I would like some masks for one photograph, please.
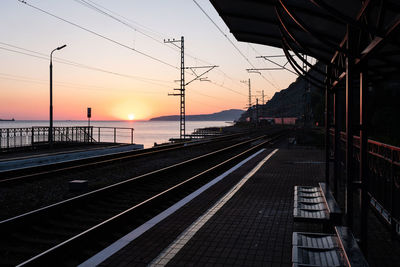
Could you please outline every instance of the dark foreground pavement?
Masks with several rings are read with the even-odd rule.
[[[295,185],[314,185],[324,180],[323,176],[324,172],[323,151],[318,149],[294,147],[290,148],[286,147],[280,149],[233,195],[226,202],[213,216],[208,216],[207,221],[194,227],[195,233],[188,237],[182,236],[182,232],[189,227],[200,217],[273,150],[269,149],[254,158],[234,172],[149,230],[103,262],[100,266],[145,266],[151,264],[157,266],[166,265],[173,266],[291,266],[292,232],[302,226],[293,223],[293,189]],[[372,214],[369,219],[371,223],[369,258],[370,266],[399,266],[400,251],[398,242],[385,235],[386,229]],[[320,230],[306,226],[307,230]]]

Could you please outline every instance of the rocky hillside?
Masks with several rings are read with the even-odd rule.
[[[219,112],[210,114],[190,115],[186,115],[185,118],[188,121],[234,121],[238,120],[244,111],[239,109],[229,109],[231,110],[226,110]],[[180,119],[180,115],[171,115],[169,116],[163,116],[150,119],[152,121],[175,121]]]
[[[302,119],[305,113],[308,120],[323,122],[324,104],[324,92],[320,87],[319,89],[302,78],[297,78],[295,82],[294,82],[287,88],[275,93],[273,97],[264,105],[259,105],[259,117],[296,117]],[[247,117],[253,117],[255,120],[255,106],[245,112],[242,116],[240,120],[245,121]],[[311,74],[320,78],[321,80],[321,75],[311,70]],[[324,71],[322,64],[320,64],[318,69]]]

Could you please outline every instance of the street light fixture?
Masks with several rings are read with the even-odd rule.
[[[65,45],[58,47],[50,52],[50,57],[50,121],[49,134],[48,132],[49,138],[48,136],[50,146],[54,145],[53,144],[53,106],[52,87],[52,58],[53,52],[57,51],[55,50],[60,50],[66,47],[66,45]]]

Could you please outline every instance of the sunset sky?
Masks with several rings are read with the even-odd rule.
[[[245,70],[252,67],[245,58],[249,59],[254,66],[261,68],[275,67],[262,59],[255,59],[260,55],[281,55],[282,51],[274,48],[237,42],[209,2],[205,0],[196,1],[224,33],[219,30],[193,1],[185,0],[107,0],[82,1],[78,0],[26,0],[32,7],[17,0],[2,0],[0,6],[0,91],[0,118],[31,119],[48,119],[49,107],[49,53],[55,48],[66,43],[67,47],[53,54],[54,120],[84,120],[86,116],[86,107],[92,107],[92,120],[128,120],[132,115],[139,120],[164,115],[179,114],[179,97],[167,95],[180,86],[175,80],[179,79],[180,53],[178,49],[163,42],[163,39],[185,37],[185,66],[219,65],[206,76],[211,81],[195,81],[186,87],[186,114],[210,113],[233,108],[244,109],[248,103],[248,86],[240,81],[251,78],[253,94],[258,94],[261,102],[260,91],[264,89],[267,101],[276,91],[286,88],[297,77],[286,71],[264,71],[260,74],[250,74]],[[244,58],[227,39],[225,34],[245,56]],[[187,82],[194,77],[188,71],[186,75]],[[95,11],[93,5],[102,11],[106,14]],[[61,18],[75,24],[71,25]],[[45,13],[35,8],[41,8]]]

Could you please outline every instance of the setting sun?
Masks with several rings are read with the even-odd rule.
[[[129,114],[128,117],[129,120],[134,120],[135,116],[134,114]]]

